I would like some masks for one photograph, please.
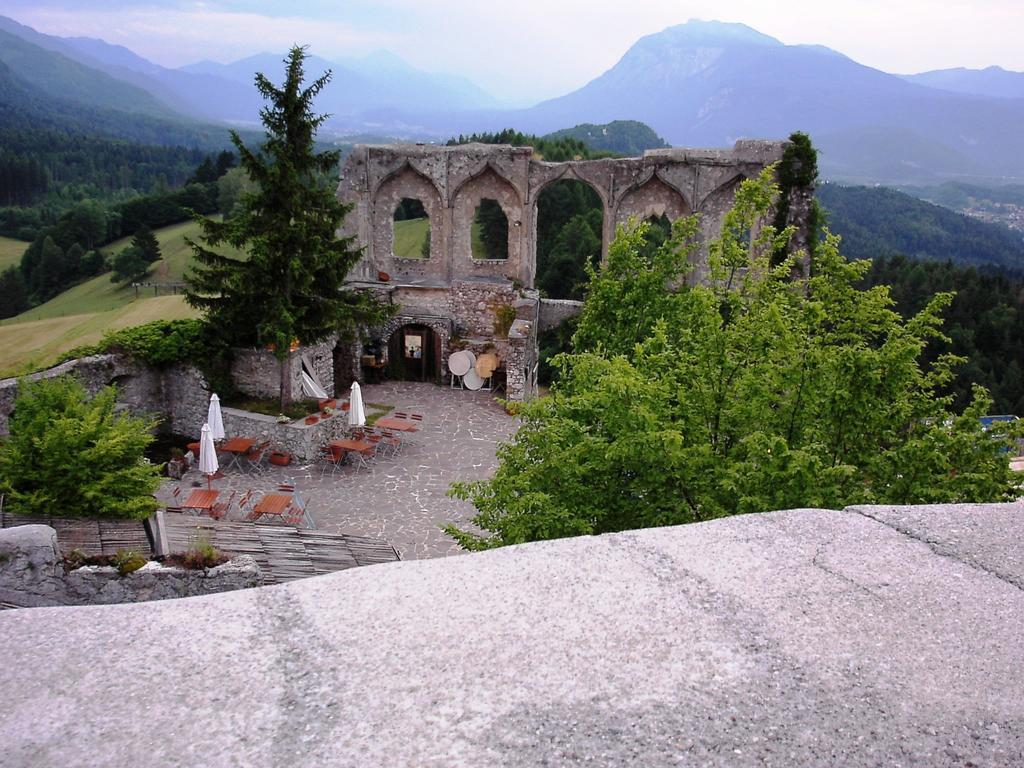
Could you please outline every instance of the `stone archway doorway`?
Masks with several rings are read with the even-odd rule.
[[[441,342],[436,331],[426,325],[418,324],[408,324],[395,329],[388,342],[388,354],[389,360],[388,373],[391,378],[416,381],[437,381],[441,368]]]

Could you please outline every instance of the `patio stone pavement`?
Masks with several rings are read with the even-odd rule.
[[[388,382],[362,386],[364,402],[392,405],[394,410],[423,414],[420,431],[411,434],[398,457],[376,457],[365,470],[346,465],[336,476],[329,471],[321,478],[321,465],[314,463],[273,468],[260,475],[232,471],[212,482],[223,500],[235,491],[231,517],[238,518],[237,501],[250,488],[260,495],[282,482],[294,482],[305,500],[318,530],[382,538],[395,547],[404,559],[440,557],[463,551],[440,528],[448,522],[466,526],[476,511],[470,503],[448,498],[445,493],[453,481],[484,479],[496,468],[496,446],[513,436],[517,423],[489,392],[472,392],[424,383]],[[173,487],[180,486],[183,499],[194,482],[206,483],[205,477],[193,469],[180,481],[166,480],[157,496],[162,502],[171,503]]]

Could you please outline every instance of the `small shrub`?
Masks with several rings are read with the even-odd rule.
[[[118,549],[111,560],[111,564],[116,568],[121,576],[127,575],[142,568],[148,561],[145,557],[133,550]]]
[[[88,556],[81,548],[74,548],[66,554],[64,559],[68,570],[74,570],[80,568],[88,563]]]
[[[510,329],[516,318],[517,313],[515,307],[511,304],[500,304],[495,307],[494,333],[498,338],[506,338]]]
[[[230,560],[229,556],[214,547],[208,540],[198,538],[187,551],[170,555],[167,559],[170,564],[190,570],[203,570],[221,565]]]
[[[153,441],[150,431],[155,425],[154,421],[130,416],[116,411],[116,390],[109,386],[90,398],[80,383],[71,376],[35,381],[19,381],[14,412],[10,420],[10,436],[0,448],[0,493],[5,494],[12,509],[27,515],[44,515],[58,508],[67,517],[142,519],[156,511],[157,503],[152,495],[160,484],[161,466],[152,464],[144,458],[144,452]]]

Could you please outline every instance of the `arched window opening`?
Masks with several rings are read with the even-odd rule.
[[[489,198],[483,198],[478,205],[473,218],[471,238],[472,258],[485,260],[508,259],[508,249],[509,229],[508,220],[502,208],[496,200]]]
[[[431,230],[429,217],[421,200],[414,198],[403,198],[394,211],[393,222],[393,253],[395,257],[425,259],[430,258],[431,248]]]
[[[546,187],[539,195],[537,205],[537,269],[535,285],[548,298],[582,300],[587,283],[586,264],[597,265],[600,261],[602,251],[603,205],[598,193],[588,184],[575,180],[559,180]]]
[[[655,214],[650,215],[644,222],[648,225],[644,236],[646,253],[653,256],[654,252],[659,248],[668,240],[671,235],[672,226],[671,222],[666,214],[662,213],[660,216]]]

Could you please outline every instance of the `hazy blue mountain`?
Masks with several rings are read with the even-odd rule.
[[[832,50],[818,46],[789,46],[743,25],[712,22],[689,22],[640,39],[613,68],[578,90],[512,115],[489,117],[525,131],[544,132],[583,120],[603,123],[622,118],[643,121],[676,146],[722,146],[744,137],[784,138],[795,130],[808,131],[822,150],[821,165],[827,175],[883,181],[942,178],[963,174],[1024,177],[1024,102],[956,94],[919,85],[857,63]]]
[[[1024,72],[1009,71],[997,66],[991,66],[983,69],[956,68],[930,71],[916,74],[901,76],[904,80],[921,85],[961,93],[992,97],[1024,99]]]
[[[27,89],[44,95],[90,107],[103,108],[170,118],[176,115],[171,108],[148,92],[136,86],[84,65],[55,51],[42,48],[4,30],[0,30],[0,61],[7,65],[13,79]]]
[[[400,110],[413,113],[424,110],[454,111],[486,108],[498,105],[495,99],[465,78],[449,75],[427,73],[413,67],[395,55],[381,51],[365,57],[332,61],[313,55],[308,56],[305,63],[307,75],[312,77],[330,69],[333,78],[317,99],[317,110],[331,114],[338,121],[377,111]],[[282,80],[284,54],[262,53],[227,64],[203,61],[181,68],[183,72],[215,76],[252,86],[255,71],[262,72],[275,81]],[[371,116],[366,123],[374,122]]]
[[[790,46],[741,24],[691,21],[642,38],[612,68],[576,91],[524,110],[456,112],[384,109],[367,116],[381,129],[401,135],[447,136],[509,127],[540,135],[581,122],[604,124],[619,120],[640,120],[675,146],[729,146],[738,138],[785,138],[795,130],[808,131],[821,151],[820,163],[825,176],[858,182],[935,183],[957,177],[1009,181],[1024,177],[1024,101],[956,93],[920,85],[860,64],[823,46]]]
[[[257,124],[260,99],[250,82],[246,85],[207,75],[193,74],[165,68],[147,60],[122,46],[112,45],[94,38],[63,38],[39,33],[10,19],[0,16],[0,28],[42,48],[55,52],[125,83],[141,88],[177,113],[202,120],[214,120],[248,124]]]
[[[112,45],[98,39],[81,37],[65,38],[42,34],[11,19],[0,17],[0,29],[42,48],[141,89],[173,111],[203,120],[216,120],[245,125],[256,125],[263,101],[254,86],[255,72],[262,72],[278,83],[283,78],[285,54],[264,53],[226,64],[204,61],[178,69],[165,68],[147,60],[122,46]],[[424,109],[463,110],[498,106],[496,100],[465,78],[449,75],[427,73],[413,67],[398,57],[385,51],[379,51],[364,57],[332,62],[314,55],[307,57],[307,73],[312,77],[330,68],[335,73],[331,83],[318,100],[317,108],[344,120],[373,110],[402,108],[415,111]]]

